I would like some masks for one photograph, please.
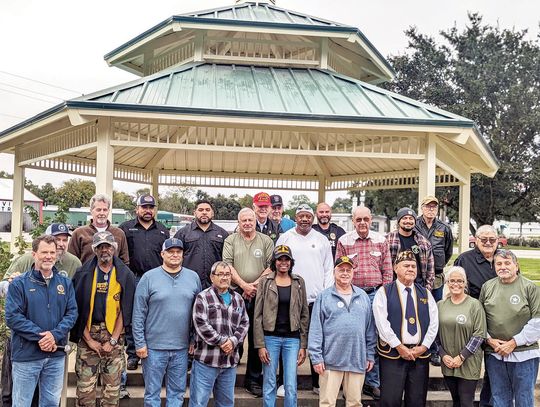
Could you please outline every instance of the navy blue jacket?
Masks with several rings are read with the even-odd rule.
[[[45,352],[40,349],[38,342],[42,337],[39,332],[50,331],[55,339],[56,345],[66,345],[68,333],[75,323],[78,313],[72,281],[67,277],[60,275],[57,270],[53,267],[53,276],[48,286],[39,271],[34,270],[32,265],[32,269],[13,280],[9,287],[5,307],[6,323],[12,331],[12,360],[18,362],[32,361],[50,357],[58,357],[65,356],[65,352],[58,350],[54,352]]]

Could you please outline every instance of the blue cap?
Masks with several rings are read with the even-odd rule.
[[[71,237],[71,234],[67,226],[63,223],[51,223],[47,228],[45,232],[45,235],[58,236],[56,235],[66,234]]]
[[[166,251],[172,248],[179,248],[183,250],[184,249],[183,244],[183,243],[180,239],[174,238],[170,238],[165,240],[162,246],[162,251]]]

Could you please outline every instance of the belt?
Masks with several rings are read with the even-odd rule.
[[[376,286],[374,287],[362,287],[362,291],[363,290],[368,294],[369,294],[375,291],[380,287],[382,286]]]

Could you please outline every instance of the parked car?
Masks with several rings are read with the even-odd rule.
[[[499,235],[498,240],[498,246],[496,247],[501,248],[506,247],[508,244],[507,238],[505,236],[501,235]],[[475,246],[476,238],[473,236],[469,236],[469,246],[470,248],[474,248]]]

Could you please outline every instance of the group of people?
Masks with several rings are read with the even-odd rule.
[[[319,394],[320,406],[335,406],[341,386],[348,406],[361,406],[362,392],[380,400],[380,406],[422,406],[426,404],[430,363],[440,365],[455,406],[472,406],[483,361],[486,366],[481,395],[481,406],[532,406],[540,352],[540,299],[537,287],[519,274],[519,262],[510,250],[497,250],[498,237],[493,226],[481,226],[476,233],[476,248],[460,255],[445,275],[444,270],[452,254],[452,234],[449,226],[437,218],[439,201],[433,195],[422,199],[420,217],[409,207],[397,211],[397,230],[385,236],[371,230],[372,214],[366,206],[353,209],[353,231],[347,232],[331,222],[331,206],[321,202],[314,211],[307,203],[297,207],[294,221],[284,218],[282,197],[261,192],[253,197],[253,207],[239,210],[237,230],[231,235],[213,222],[214,209],[208,200],[197,201],[194,221],[170,238],[167,228],[155,220],[157,207],[153,196],[145,194],[137,199],[136,218],[115,228],[108,220],[111,202],[107,196],[97,194],[90,200],[92,223],[70,233],[65,224],[52,224],[44,235],[34,240],[31,251],[12,262],[0,287],[6,298],[6,321],[12,332],[10,351],[4,356],[2,374],[2,399],[5,406],[27,407],[39,398],[41,406],[58,406],[62,387],[67,339],[76,344],[77,406],[95,406],[98,376],[102,384],[101,404],[115,407],[126,392],[126,370],[135,370],[141,362],[145,388],[145,406],[161,406],[160,393],[164,380],[168,407],[182,406],[191,358],[190,406],[206,406],[212,394],[216,405],[233,407],[236,372],[247,335],[247,358],[244,388],[263,399],[263,406],[275,406],[277,396],[283,396],[285,406],[297,405],[297,368],[309,357],[313,391]],[[449,294],[442,298],[445,285]]]

